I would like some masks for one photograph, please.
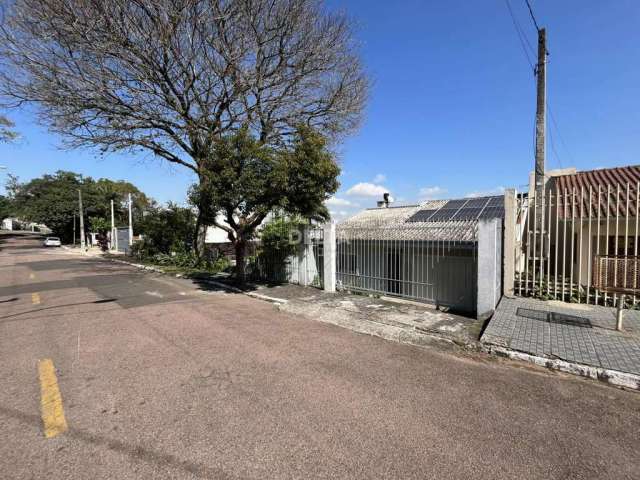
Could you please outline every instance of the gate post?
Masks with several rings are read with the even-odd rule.
[[[489,318],[494,312],[496,306],[502,294],[502,267],[502,219],[493,219],[489,220],[480,220],[478,223],[477,249],[478,247],[477,262],[477,299],[476,308],[477,318],[483,320]]]
[[[303,227],[302,238],[302,244],[298,250],[298,283],[303,286],[308,286],[312,284],[314,277],[318,274],[318,270],[315,259],[313,248],[312,231],[312,227],[308,225]]]
[[[324,278],[324,290],[328,292],[336,292],[336,253],[337,248],[336,237],[336,224],[332,222],[325,224],[324,229],[323,248]]]
[[[503,260],[503,267],[504,277],[502,282],[503,288],[503,295],[509,297],[514,297],[515,268],[516,230],[516,193],[515,189],[506,189],[504,196],[505,217],[504,224],[504,237]]]

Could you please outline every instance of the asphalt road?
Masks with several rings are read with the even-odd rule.
[[[623,391],[594,382],[494,360],[405,346],[277,311],[271,304],[241,295],[203,291],[186,281],[142,273],[129,267],[42,248],[35,237],[0,237],[0,479],[299,478],[570,479],[640,479],[640,394]],[[39,360],[54,362],[67,431],[45,438]]]

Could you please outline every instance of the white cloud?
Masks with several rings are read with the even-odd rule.
[[[351,196],[370,197],[379,197],[381,198],[383,194],[388,192],[389,190],[385,187],[381,185],[366,182],[362,182],[353,186],[348,190],[347,190],[346,194]]]
[[[374,178],[373,181],[374,184],[378,184],[382,183],[386,181],[386,176],[383,174],[378,173]]]
[[[358,205],[346,199],[335,197],[331,197],[325,201],[326,206],[327,205],[334,206],[344,206],[342,207],[350,206],[354,207]]]
[[[447,192],[447,189],[437,186],[431,186],[427,187],[420,188],[419,195],[421,200],[430,200],[442,198]]]
[[[336,221],[337,222],[341,221],[355,214],[356,213],[345,210],[340,210],[338,211],[332,210],[328,213],[330,213],[332,220]]]
[[[489,196],[501,195],[504,194],[505,188],[505,187],[501,186],[499,186],[493,189],[481,191],[474,191],[469,193],[464,197],[472,197],[470,198]]]

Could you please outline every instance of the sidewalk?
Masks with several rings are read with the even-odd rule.
[[[431,305],[385,297],[372,297],[341,292],[333,293],[326,293],[316,288],[293,285],[283,285],[274,287],[258,286],[255,292],[285,300],[278,305],[281,310],[350,329],[359,332],[414,345],[436,344],[475,349],[481,347],[478,341],[483,322],[472,318],[462,316],[439,310]]]
[[[101,257],[110,255],[117,256],[124,256],[124,253],[112,250],[106,251],[108,252],[103,252],[99,247],[95,246],[87,247],[84,252],[79,245],[63,245],[61,248],[71,253],[83,255],[93,257]]]
[[[637,384],[635,388],[640,388],[640,310],[624,310],[623,332],[615,331],[616,313],[615,308],[580,304],[572,304],[554,301],[544,301],[527,298],[509,298],[503,297],[494,315],[483,334],[481,341],[488,349],[508,354],[512,352],[522,353],[543,360],[548,360],[545,365],[553,367],[553,361],[558,360],[577,367],[575,372],[601,378],[620,374],[632,380],[637,377]]]

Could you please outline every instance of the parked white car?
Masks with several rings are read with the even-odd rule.
[[[43,245],[45,247],[60,247],[61,243],[60,238],[56,237],[47,237],[44,242]]]

